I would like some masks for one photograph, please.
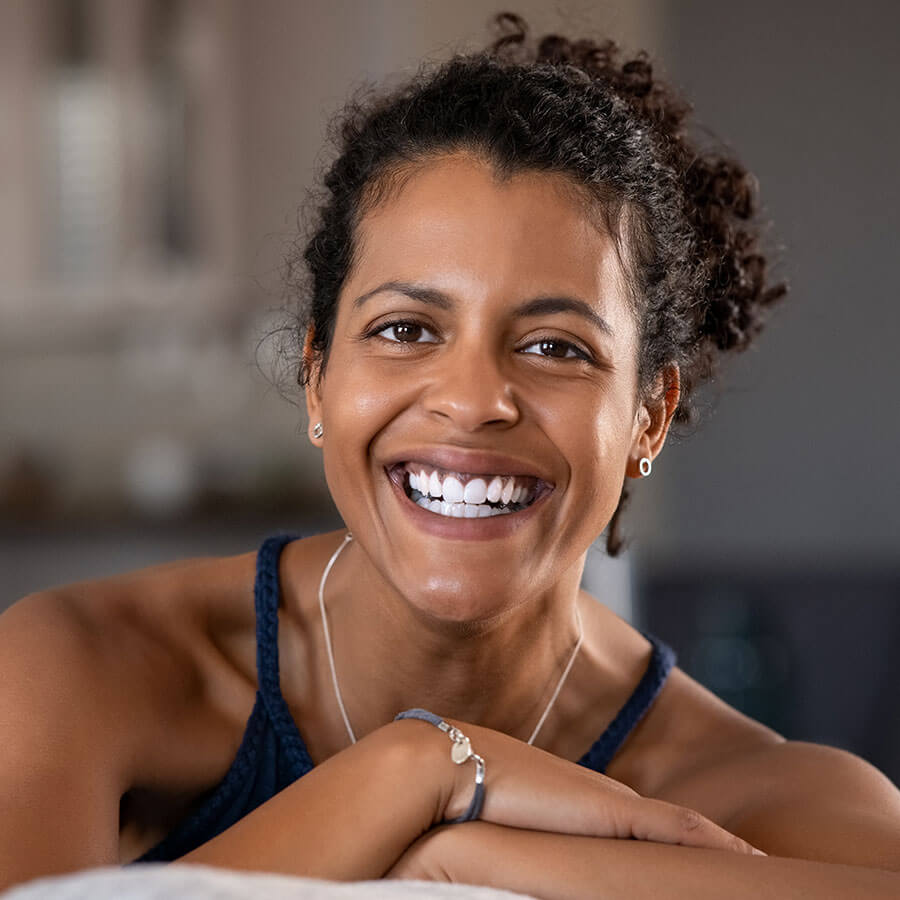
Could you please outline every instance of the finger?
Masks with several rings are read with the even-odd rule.
[[[623,831],[628,833],[618,835],[644,840],[712,849],[718,849],[747,854],[763,855],[744,840],[716,824],[695,810],[658,800],[639,798],[628,803],[621,819]]]

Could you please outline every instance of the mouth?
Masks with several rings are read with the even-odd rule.
[[[448,518],[488,518],[515,514],[529,508],[544,494],[552,490],[552,485],[532,475],[494,473],[490,474],[467,473],[443,469],[430,464],[409,461],[393,465],[387,470],[389,478],[402,489],[409,500],[426,511]]]

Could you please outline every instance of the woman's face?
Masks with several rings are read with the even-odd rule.
[[[613,515],[625,476],[647,452],[651,417],[637,397],[636,330],[613,240],[593,226],[558,176],[530,172],[498,184],[486,163],[461,154],[424,166],[394,195],[365,216],[359,227],[357,263],[342,289],[325,376],[308,390],[311,423],[324,423],[322,445],[327,483],[344,520],[384,579],[414,606],[438,618],[457,622],[485,620],[563,583],[577,585],[584,554]]]

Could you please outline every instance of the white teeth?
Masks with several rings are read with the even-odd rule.
[[[511,514],[512,510],[507,508],[493,508],[485,504],[450,503],[436,499],[429,499],[423,496],[415,503],[424,509],[445,517],[464,518],[484,518]]]
[[[529,495],[529,488],[517,480],[516,476],[474,477],[464,482],[467,476],[447,475],[443,479],[437,469],[429,473],[424,470],[407,472],[409,489],[423,495],[415,502],[423,508],[443,516],[465,518],[487,517],[514,512],[509,507],[524,503]],[[505,508],[493,508],[487,503],[502,503]]]
[[[442,493],[443,499],[450,503],[458,503],[463,501],[464,493],[462,482],[452,476],[448,476],[443,480]]]
[[[463,499],[466,504],[481,504],[485,502],[487,495],[487,486],[484,480],[479,477],[470,481],[465,485]],[[446,481],[445,483],[445,491],[446,489]]]

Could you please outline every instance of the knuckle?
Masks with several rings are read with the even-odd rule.
[[[695,810],[685,807],[679,807],[677,814],[679,827],[684,832],[688,833],[696,831],[708,821],[703,816]]]
[[[737,852],[747,854],[752,853],[752,848],[748,843],[739,837],[732,835],[732,849]]]

